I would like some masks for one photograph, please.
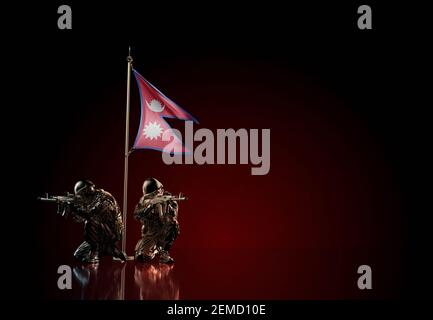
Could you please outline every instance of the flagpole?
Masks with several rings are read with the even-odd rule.
[[[126,253],[126,237],[127,215],[127,199],[128,177],[128,168],[129,146],[129,127],[130,105],[130,82],[132,66],[133,59],[131,55],[131,49],[129,46],[129,53],[127,57],[128,66],[127,67],[127,85],[126,108],[126,114],[125,139],[124,162],[124,175],[123,198],[123,221],[124,227],[122,235],[122,251]]]
[[[130,83],[132,64],[133,59],[131,55],[131,48],[129,47],[127,59],[128,64],[127,67],[127,88],[126,103],[125,136],[124,164],[124,174],[123,197],[123,226],[124,224],[122,235],[122,252],[126,253],[126,237],[127,215],[127,198],[128,176],[128,168],[129,146],[129,126],[130,104]],[[121,272],[121,295],[120,299],[123,300],[125,299],[125,265]]]

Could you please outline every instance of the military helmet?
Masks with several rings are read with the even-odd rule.
[[[74,187],[74,193],[77,194],[81,192],[90,187],[90,188],[94,188],[95,186],[95,184],[89,180],[81,180],[77,182],[76,183]]]
[[[143,189],[143,193],[144,195],[152,193],[158,190],[163,187],[162,183],[156,179],[154,178],[149,178],[144,181],[142,189]]]

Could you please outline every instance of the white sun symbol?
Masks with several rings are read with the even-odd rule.
[[[146,124],[144,130],[143,128],[143,133],[145,137],[146,138],[152,140],[159,138],[163,131],[163,130],[159,123],[155,122],[150,122]]]
[[[165,105],[161,104],[161,102],[155,99],[152,99],[150,103],[147,102],[147,100],[145,100],[147,107],[154,112],[158,112],[159,113],[163,111],[165,107]]]

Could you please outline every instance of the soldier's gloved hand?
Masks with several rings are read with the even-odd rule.
[[[69,204],[64,202],[60,202],[58,205],[58,213],[62,216],[67,217],[68,215],[71,211],[70,205]]]

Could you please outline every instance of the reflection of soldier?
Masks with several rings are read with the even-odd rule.
[[[157,180],[153,178],[149,178],[143,182],[143,195],[136,207],[134,213],[134,217],[143,224],[142,229],[142,237],[138,242],[135,248],[135,259],[139,261],[147,262],[152,260],[155,256],[159,254],[161,263],[171,263],[175,261],[170,257],[168,252],[179,233],[179,225],[177,219],[178,205],[176,201],[172,200],[159,201],[164,196],[169,196],[169,192],[164,192],[163,185]]]
[[[150,264],[136,264],[134,275],[135,284],[139,287],[140,293],[139,300],[153,300],[157,299],[172,300],[179,300],[179,285],[177,280],[174,276],[173,269],[175,265],[161,264],[156,265]]]
[[[120,209],[113,196],[109,193],[101,189],[95,189],[95,185],[90,181],[86,180],[76,182],[74,189],[75,195],[77,200],[68,205],[67,210],[72,214],[75,221],[80,222],[84,222],[85,226],[84,241],[77,249],[73,256],[80,261],[90,263],[97,263],[100,256],[107,255],[126,260],[126,255],[117,248],[116,243],[121,237],[123,226]]]
[[[121,279],[126,265],[108,261],[108,263],[101,265],[97,264],[77,265],[73,266],[73,272],[74,278],[78,283],[81,289],[81,294],[80,298],[83,300],[95,299],[100,300],[120,300],[124,298],[122,294],[122,284]]]

